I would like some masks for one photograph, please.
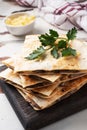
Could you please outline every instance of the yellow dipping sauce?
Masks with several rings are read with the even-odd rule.
[[[11,18],[13,17],[11,17],[7,18],[5,22],[6,24],[14,26],[23,26],[28,24],[32,22],[35,18],[35,16],[21,15],[19,16]]]

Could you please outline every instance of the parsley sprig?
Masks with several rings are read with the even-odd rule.
[[[67,38],[63,38],[59,37],[59,35],[57,31],[51,29],[49,30],[49,34],[46,33],[39,36],[39,39],[42,45],[31,53],[31,54],[28,55],[30,56],[25,57],[26,59],[31,60],[38,58],[40,58],[46,51],[50,49],[51,54],[54,58],[58,59],[61,55],[62,57],[67,56],[76,56],[76,54],[77,54],[75,49],[71,48],[70,41],[76,38],[77,31],[75,27],[73,28],[67,32],[66,37]]]
[[[25,58],[29,60],[30,60],[38,58],[41,56],[43,56],[41,55],[45,53],[45,48],[44,50],[43,46],[39,46],[41,47],[37,48],[37,50],[34,50],[33,53],[32,53],[27,57]]]

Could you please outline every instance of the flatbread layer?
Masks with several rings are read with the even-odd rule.
[[[43,84],[44,85],[46,83],[50,83],[42,79],[35,76],[31,77],[33,76],[22,76],[17,73],[14,73],[14,71],[8,68],[7,69],[1,72],[0,74],[0,78],[4,79],[6,81],[13,82],[13,83],[18,85],[24,88],[31,86],[30,87],[30,88],[34,88],[34,86],[38,84],[39,86],[39,84]]]
[[[52,92],[56,89],[58,85],[64,82],[71,80],[76,79],[85,75],[87,74],[84,73],[79,75],[77,74],[65,75],[67,74],[60,74],[58,78],[55,82],[52,83],[44,81],[39,78],[38,78],[35,76],[34,75],[28,76],[18,75],[20,74],[15,73],[10,69],[9,68],[7,69],[1,73],[0,72],[0,77],[2,78],[8,83],[14,86],[16,86],[21,89],[21,88],[25,88],[25,91],[33,90],[31,91],[36,92],[43,95],[45,98],[49,98],[47,97],[52,94]]]
[[[85,77],[82,77],[73,81],[72,79],[72,81],[68,83],[68,81],[66,84],[58,86],[55,92],[54,94],[53,92],[53,96],[49,97],[51,98],[46,99],[39,97],[36,93],[36,95],[32,93],[26,93],[27,97],[27,99],[26,99],[31,105],[35,110],[41,110],[51,106],[57,102],[69,96],[80,89],[83,85],[87,83],[87,76],[83,76]]]
[[[28,37],[27,35],[24,43],[23,49],[21,53],[13,57],[14,64],[14,68],[13,66],[15,72],[25,72],[42,71],[48,71],[65,70],[71,70],[75,71],[73,70],[82,71],[87,71],[87,44],[84,44],[86,43],[78,40],[73,40],[71,43],[72,48],[77,50],[76,51],[79,53],[79,56],[75,56],[61,57],[57,59],[53,58],[52,54],[51,56],[49,49],[46,53],[46,57],[44,59],[40,60],[28,60],[24,58],[26,57],[40,46],[41,44],[37,35],[29,35]],[[6,61],[3,61],[4,64],[7,64]]]
[[[81,71],[73,70],[75,71],[71,70],[65,70],[51,71],[43,71],[39,70],[41,71],[31,71],[33,72],[27,71],[28,72],[24,71],[25,72],[21,71],[23,72],[17,72],[21,75],[25,75],[23,76],[28,75],[26,76],[30,75],[34,75],[35,77],[35,75],[40,78],[47,80],[51,82],[55,82],[59,77],[60,75],[64,74],[68,75],[66,74],[73,75],[74,78],[74,74],[77,75],[75,74],[80,75],[82,75],[84,72],[86,75],[87,72],[85,71]],[[2,62],[6,63],[4,64],[13,70],[14,72],[14,60],[11,58],[8,59]]]
[[[62,83],[65,83],[69,81],[70,82],[72,81],[70,80],[75,80],[76,79],[84,76],[87,75],[87,74],[83,74],[79,75],[75,74],[77,75],[73,74],[75,75],[72,74],[70,75],[62,75],[52,84],[39,88],[32,89],[33,92],[36,92],[43,95],[40,96],[47,98],[48,98],[48,95],[49,97],[52,93],[57,87],[59,85]]]

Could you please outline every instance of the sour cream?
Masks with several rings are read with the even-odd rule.
[[[24,26],[32,22],[35,18],[35,16],[21,15],[14,17],[8,17],[5,22],[7,25],[18,26]]]

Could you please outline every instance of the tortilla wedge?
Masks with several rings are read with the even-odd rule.
[[[63,75],[65,74],[60,74],[57,80],[54,82],[53,83],[47,82],[46,81],[41,79],[40,76],[38,79],[38,77],[33,75],[29,76],[18,75],[20,74],[16,73],[15,73],[10,69],[9,68],[7,69],[1,73],[0,74],[1,78],[2,78],[8,83],[14,86],[15,86],[20,89],[23,88],[25,88],[25,91],[28,91],[33,90],[31,91],[36,92],[40,94],[46,98],[48,98],[57,87],[57,86],[63,82],[64,82],[78,78],[83,76],[87,74],[84,74],[84,73],[80,75],[76,74],[66,75],[67,74]]]
[[[74,75],[76,74],[72,75],[73,74],[69,75],[62,75],[52,84],[39,88],[32,89],[32,91],[38,93],[42,95],[39,95],[45,98],[49,98],[49,97],[52,93],[57,87],[59,85],[62,83],[71,82],[71,80],[75,80],[76,79],[84,76],[87,75],[87,74],[83,74],[79,75],[78,74]]]
[[[51,106],[57,102],[69,96],[79,90],[83,85],[87,83],[87,76],[83,76],[85,77],[82,77],[78,79],[68,82],[70,83],[67,82],[66,84],[58,86],[58,87],[53,95],[52,97],[51,95],[51,97],[47,99],[39,97],[38,94],[34,95],[36,94],[30,93],[26,93],[27,96],[26,99],[31,105],[35,110],[41,110],[47,108]]]
[[[56,71],[50,71],[52,72],[44,71],[39,71],[25,72],[27,71],[22,72],[18,72],[18,73],[21,77],[22,78],[24,74],[24,78],[26,74],[26,78],[29,74],[30,75],[38,76],[36,77],[41,79],[42,77],[42,80],[47,80],[49,82],[50,81],[51,82],[55,82],[60,76],[61,75],[65,75],[63,74],[68,75],[74,76],[72,77],[79,75],[77,76],[82,75],[84,74],[82,73],[87,73],[86,71],[79,71],[73,70],[75,71],[69,70],[71,71],[67,70],[60,70]],[[14,71],[14,60],[11,58],[8,59],[4,61],[3,62],[3,63]],[[64,77],[65,79],[65,76]]]
[[[50,83],[42,79],[35,76],[34,78],[30,76],[19,76],[19,74],[17,73],[13,73],[15,72],[8,68],[7,69],[1,72],[0,74],[0,78],[1,78],[8,82],[9,80],[9,83],[12,82],[14,83],[12,84],[16,84],[20,86],[21,87],[25,88],[30,86],[31,89],[35,87],[34,86],[38,84],[39,86],[39,84],[43,84],[44,85],[46,83]]]
[[[46,53],[46,57],[44,59],[40,60],[28,60],[24,57],[27,57],[31,52],[32,54],[32,51],[38,48],[41,44],[39,40],[37,35],[31,35],[26,37],[25,42],[23,48],[24,48],[20,55],[18,55],[14,56],[13,61],[14,59],[14,65],[13,63],[14,68],[13,66],[15,72],[33,72],[34,70],[34,73],[38,71],[47,71],[47,72],[60,70],[83,71],[87,71],[87,44],[84,43],[84,42],[77,40],[73,40],[71,44],[73,46],[71,47],[77,50],[77,52],[81,55],[74,57],[76,56],[61,57],[57,59],[53,58],[53,57],[50,53],[50,51],[47,51]],[[7,64],[6,61],[3,61],[4,64]],[[84,63],[84,67],[83,65]]]
[[[39,47],[41,44],[38,38],[38,35],[31,35],[26,37],[24,45],[21,52],[20,53],[15,55],[11,58],[10,58],[2,62],[11,69],[8,69],[6,71],[0,73],[1,78],[2,78],[7,82],[15,87],[31,105],[35,110],[41,110],[46,108],[67,97],[73,93],[79,90],[83,85],[87,83],[87,44],[84,44],[86,43],[81,41],[81,42],[77,40],[73,40],[71,44],[72,48],[77,50],[76,51],[80,54],[76,56],[61,57],[57,59],[53,58],[54,57],[51,55],[49,50],[45,52],[45,57],[43,57],[40,59],[31,60],[27,60],[26,57]],[[9,72],[8,70],[9,70],[11,71]]]

